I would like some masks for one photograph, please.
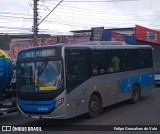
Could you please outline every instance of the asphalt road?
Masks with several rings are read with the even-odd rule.
[[[0,116],[0,125],[14,125],[35,126],[46,126],[53,125],[51,126],[60,125],[84,125],[84,132],[88,134],[101,133],[103,133],[103,131],[92,132],[90,131],[85,131],[85,126],[88,125],[92,125],[89,127],[96,127],[96,125],[124,125],[160,125],[160,88],[155,88],[150,94],[141,98],[141,101],[136,104],[131,104],[126,101],[117,104],[109,107],[105,108],[102,114],[96,118],[92,119],[87,118],[86,114],[75,118],[63,120],[57,120],[49,119],[51,120],[43,119],[32,119],[19,117],[17,113],[13,113],[6,115]],[[153,133],[153,131],[149,131],[151,132],[144,132],[149,134]],[[73,133],[78,133],[76,134],[83,132],[74,131]],[[56,134],[58,133],[62,133],[62,131],[56,131]],[[136,132],[134,131],[135,134],[138,133],[142,133],[142,131]],[[70,133],[72,132],[67,131],[64,133]],[[122,132],[120,133],[128,133],[129,132]],[[113,134],[118,132],[110,132],[113,133]],[[133,132],[131,130],[129,133]],[[155,133],[160,133],[160,131]],[[105,133],[108,131],[104,132]]]

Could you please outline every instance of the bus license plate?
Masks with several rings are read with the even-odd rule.
[[[10,106],[14,103],[10,102],[6,102],[2,104],[6,106]]]
[[[37,116],[31,116],[31,118],[35,119],[39,119],[41,117]]]

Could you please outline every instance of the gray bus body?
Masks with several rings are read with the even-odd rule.
[[[17,62],[17,66],[25,62],[26,58],[28,63],[33,60],[35,62],[36,58],[31,56],[27,60],[27,57],[21,58],[21,54],[29,51],[33,51],[37,49],[51,49],[56,47],[60,48],[61,52],[60,56],[61,56],[63,64],[62,74],[63,78],[63,88],[60,93],[56,93],[57,95],[45,100],[42,96],[40,99],[31,97],[30,98],[31,94],[38,96],[37,90],[30,93],[29,95],[27,91],[23,92],[21,87],[25,87],[27,85],[19,86],[17,91],[18,101],[17,99],[20,116],[21,115],[25,117],[36,118],[49,118],[62,119],[71,118],[88,112],[91,117],[96,117],[104,107],[126,100],[131,99],[134,103],[138,101],[142,95],[148,94],[154,87],[154,75],[152,53],[152,47],[145,45],[138,45],[134,46],[130,45],[108,45],[104,41],[101,45],[101,42],[90,42],[89,45],[82,44],[76,45],[64,45],[64,44],[52,46],[48,46],[28,49],[20,52],[19,57]],[[109,70],[109,64],[113,62],[112,58],[116,55],[120,59],[118,60],[119,66],[119,70],[113,71],[115,69]],[[44,90],[42,94],[53,92],[60,90],[58,88],[54,91],[46,91]],[[127,68],[127,65],[132,64],[132,68]],[[141,60],[143,60],[143,64],[140,66]],[[127,61],[127,59],[131,59],[131,61]],[[76,74],[71,74],[74,72]],[[35,88],[34,81],[33,83]]]

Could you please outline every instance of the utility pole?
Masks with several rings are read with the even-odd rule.
[[[42,19],[41,22],[38,23],[38,13],[37,9],[38,11],[37,5],[38,7],[38,1],[40,0],[33,0],[34,4],[34,8],[33,11],[34,9],[33,13],[34,11],[33,16],[33,34],[34,42],[34,46],[35,46],[39,45],[37,44],[38,32],[38,27],[52,12],[64,1],[62,0],[49,12],[47,16]]]
[[[34,4],[34,8],[33,11],[34,9],[33,14],[33,36],[34,42],[34,46],[37,46],[38,30],[38,13],[37,9],[38,11],[37,5],[38,7],[38,1],[40,0],[33,0]]]

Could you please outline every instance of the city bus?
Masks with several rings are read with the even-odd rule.
[[[130,100],[130,102],[135,103],[139,101],[141,96],[148,94],[154,87],[154,75],[152,51],[152,47],[147,45],[127,45],[110,43],[105,41],[93,42],[69,45],[65,44],[59,44],[48,46],[42,46],[30,48],[19,52],[17,62],[17,105],[19,110],[19,114],[24,117],[35,118],[44,118],[63,119],[72,118],[87,113],[92,118],[98,116],[102,111],[104,107],[126,100]]]

